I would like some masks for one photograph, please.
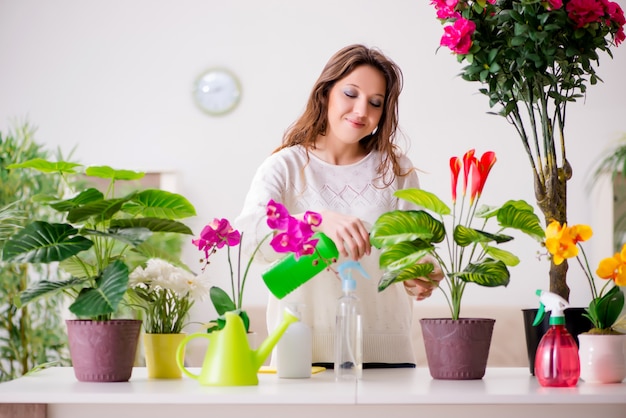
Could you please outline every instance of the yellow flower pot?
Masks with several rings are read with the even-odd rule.
[[[180,333],[176,334],[144,334],[143,337],[146,365],[149,378],[160,379],[181,379],[182,373],[176,362],[176,352],[181,341],[186,337],[186,333]]]

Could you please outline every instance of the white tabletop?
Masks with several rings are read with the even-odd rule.
[[[282,379],[273,374],[259,374],[258,386],[220,387],[202,386],[195,380],[185,376],[181,379],[170,380],[148,379],[145,368],[135,368],[130,381],[115,383],[90,383],[77,381],[71,368],[51,368],[0,385],[0,411],[3,404],[47,404],[47,418],[89,416],[93,418],[116,416],[145,416],[149,412],[151,417],[206,417],[208,413],[228,414],[229,418],[240,416],[288,416],[297,418],[347,416],[394,418],[404,416],[415,418],[416,414],[438,414],[442,416],[461,414],[465,416],[498,417],[505,416],[509,418],[549,414],[571,418],[595,416],[626,418],[626,383],[599,385],[580,382],[574,388],[541,388],[526,368],[489,368],[481,380],[433,380],[426,368],[364,370],[362,381],[354,382],[335,382],[332,370],[318,373],[307,379]]]

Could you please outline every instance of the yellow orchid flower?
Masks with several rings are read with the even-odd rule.
[[[566,259],[576,257],[579,251],[576,243],[588,240],[592,235],[592,229],[587,225],[575,225],[567,228],[567,224],[562,225],[557,221],[552,221],[546,229],[546,237],[545,244],[547,249],[551,254],[555,265],[559,265]]]
[[[621,252],[617,253],[612,257],[606,258],[600,261],[596,274],[603,279],[610,279],[614,280],[616,285],[621,286],[626,286],[626,243],[622,248]]]

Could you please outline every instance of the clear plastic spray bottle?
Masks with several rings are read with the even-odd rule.
[[[358,270],[366,278],[370,278],[359,262],[350,260],[339,265],[338,270],[342,284],[342,296],[338,299],[336,315],[335,344],[335,352],[334,371],[336,380],[343,380],[360,379],[362,375],[363,336],[362,332],[362,321],[360,309],[360,301],[356,293],[356,281],[352,276],[352,269]]]
[[[540,385],[544,387],[569,387],[576,386],[580,375],[580,363],[577,344],[572,336],[565,327],[565,320],[563,310],[569,306],[566,300],[554,293],[539,290],[535,292],[539,296],[541,304],[533,325],[539,324],[542,320],[546,310],[551,311],[550,322],[550,327],[539,343],[536,354],[534,369],[535,375]]]

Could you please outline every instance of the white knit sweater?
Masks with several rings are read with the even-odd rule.
[[[376,170],[380,162],[380,153],[372,152],[360,161],[350,165],[332,165],[309,153],[309,161],[303,147],[294,145],[269,156],[256,171],[241,213],[234,223],[236,228],[243,232],[243,251],[249,255],[270,230],[266,223],[266,204],[271,199],[281,203],[293,214],[325,209],[360,217],[369,228],[380,215],[390,210],[411,208],[409,204],[393,196],[395,190],[420,186],[415,171],[405,177],[397,177],[389,187],[383,188]],[[383,292],[377,292],[377,285],[382,273],[378,267],[379,251],[372,247],[371,255],[359,260],[372,279],[368,280],[355,273],[363,320],[364,343],[363,360],[367,363],[415,363],[411,334],[413,299],[408,296],[401,284],[392,285]],[[313,335],[313,363],[333,363],[334,331],[336,304],[341,294],[341,283],[332,272],[324,271],[279,301],[270,294],[267,310],[267,320],[268,330],[272,330],[281,318],[285,302],[303,304],[302,320],[310,325]],[[266,242],[258,254],[257,261],[270,263],[285,256],[273,251]],[[409,159],[404,155],[400,160],[401,166],[406,169],[414,167]],[[346,261],[340,258],[337,263]]]

